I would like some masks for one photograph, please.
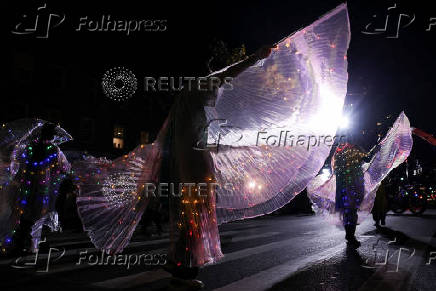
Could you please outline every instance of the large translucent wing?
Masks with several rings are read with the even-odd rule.
[[[335,206],[336,194],[336,175],[334,174],[327,176],[324,174],[320,174],[313,179],[307,186],[307,190],[308,196],[312,202],[314,210],[318,214],[332,214],[336,212]]]
[[[269,213],[283,206],[306,187],[307,183],[318,173],[330,151],[332,144],[330,138],[334,136],[338,125],[346,93],[348,76],[346,55],[350,38],[350,32],[347,8],[344,3],[309,26],[281,41],[269,57],[248,68],[232,81],[232,90],[220,90],[215,107],[206,107],[206,112],[209,123],[208,142],[219,144],[218,151],[212,152],[216,173],[217,183],[221,186],[217,190],[217,212],[220,222],[246,218]],[[324,136],[331,136],[327,142]]]
[[[19,143],[24,143],[38,137],[41,128],[47,121],[39,119],[33,118],[23,118],[4,124],[0,128],[0,147],[3,149],[9,146],[13,146]],[[68,141],[72,140],[71,135],[67,133],[64,129],[59,126],[55,128],[55,136],[52,144],[58,145]]]
[[[80,188],[80,193],[77,199],[77,207],[85,230],[96,247],[113,253],[122,251],[129,241],[149,201],[144,192],[145,185],[150,182],[155,183],[159,169],[160,150],[158,144],[140,145],[127,155],[112,161],[101,158],[88,157],[73,164],[73,168],[76,173]]]
[[[410,153],[413,145],[412,131],[409,120],[403,111],[397,119],[383,140],[380,141],[372,158],[369,165],[363,165],[367,169],[364,176],[365,184],[365,198],[361,206],[361,210],[366,210],[370,211],[373,205],[376,189],[384,178],[389,174],[391,170],[395,168],[406,160]]]

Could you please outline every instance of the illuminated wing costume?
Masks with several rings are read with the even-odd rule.
[[[359,198],[356,206],[359,212],[359,219],[362,220],[372,209],[374,202],[376,191],[381,182],[389,173],[393,169],[405,161],[409,155],[413,145],[412,132],[409,121],[406,115],[402,112],[384,138],[375,148],[375,151],[369,163],[364,163],[360,165],[363,176],[363,189],[359,193]],[[337,175],[334,173],[329,177],[323,174],[319,175],[308,184],[307,189],[308,195],[314,204],[314,207],[317,213],[324,214],[327,218],[336,223],[340,222],[340,217],[332,214],[338,213],[337,201],[336,197]]]
[[[305,28],[280,41],[270,56],[247,68],[232,81],[232,91],[221,87],[215,96],[190,96],[178,98],[156,141],[152,144],[138,147],[126,156],[112,162],[103,159],[89,158],[76,166],[81,189],[77,202],[82,221],[96,247],[119,253],[127,244],[148,202],[144,192],[145,184],[149,182],[193,182],[214,181],[220,186],[204,200],[188,199],[183,195],[177,212],[169,215],[179,215],[178,224],[188,236],[189,244],[183,245],[189,253],[182,263],[193,266],[216,261],[221,255],[217,225],[224,222],[257,216],[272,212],[286,204],[306,187],[307,183],[316,176],[330,152],[332,142],[321,141],[319,135],[334,137],[342,109],[347,87],[347,51],[350,39],[350,31],[347,7],[343,4]],[[192,146],[206,127],[208,147],[194,152]],[[273,144],[266,142],[266,135],[278,135],[285,130],[286,138]],[[213,98],[214,107],[201,98]],[[163,180],[163,173],[169,173],[171,181]],[[307,137],[302,142],[293,139],[299,136]],[[226,71],[230,67],[210,75],[215,76]],[[189,229],[189,223],[196,227]]]
[[[21,119],[3,125],[0,131],[1,172],[0,177],[0,236],[2,247],[7,247],[13,243],[12,239],[14,231],[20,222],[23,212],[30,215],[35,223],[32,229],[33,249],[37,247],[43,225],[48,225],[53,230],[58,229],[57,216],[55,212],[55,202],[59,186],[64,174],[69,171],[70,166],[65,157],[56,145],[73,139],[65,130],[59,127],[55,127],[55,137],[45,157],[37,165],[29,164],[30,156],[32,149],[31,145],[38,141],[41,129],[46,121],[35,119]]]
[[[161,145],[157,142],[147,145],[141,145],[128,154],[113,161],[102,158],[87,157],[83,160],[73,163],[73,169],[76,174],[80,189],[77,199],[78,210],[84,227],[92,241],[97,248],[115,252],[121,251],[128,243],[149,201],[144,196],[140,195],[143,191],[143,185],[148,182],[152,183],[157,181],[161,157]]]
[[[252,217],[269,213],[283,206],[304,189],[309,181],[317,174],[330,152],[331,145],[319,136],[334,136],[339,123],[347,87],[347,52],[350,36],[348,13],[345,5],[341,5],[311,25],[282,40],[270,57],[249,68],[233,80],[234,90],[225,91],[219,96],[215,107],[205,108],[210,122],[209,139],[211,143],[220,138],[218,152],[212,152],[216,173],[216,179],[220,185],[229,184],[225,189],[217,190],[217,213],[220,222],[224,222]],[[221,120],[226,120],[226,125],[220,126]],[[298,143],[299,136],[304,138]],[[270,138],[269,144],[264,138]],[[315,137],[317,142],[313,147]]]

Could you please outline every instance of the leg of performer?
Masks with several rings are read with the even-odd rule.
[[[31,233],[33,222],[30,220],[25,219],[21,219],[20,222],[19,226],[17,228],[13,238],[14,246],[13,253],[20,254],[26,252],[25,250],[30,250],[32,237],[31,238]]]
[[[357,213],[357,209],[350,208],[346,208],[344,211],[344,215],[343,219],[345,231],[346,231],[346,235],[345,237],[349,246],[352,247],[356,248],[360,247],[360,242],[356,239],[355,234],[357,223],[358,215]]]

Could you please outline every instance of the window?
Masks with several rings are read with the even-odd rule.
[[[140,144],[148,144],[149,142],[149,133],[145,131],[141,131],[140,134]]]
[[[123,139],[114,137],[113,140],[113,147],[117,149],[122,149],[124,145],[124,143]]]
[[[121,139],[124,138],[124,128],[121,126],[115,125],[114,128],[114,137],[121,138]]]
[[[114,126],[113,141],[113,147],[117,149],[123,149],[124,145],[124,129],[122,126],[116,125]]]

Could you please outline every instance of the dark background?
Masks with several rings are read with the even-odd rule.
[[[158,132],[174,98],[174,94],[154,94],[144,92],[142,79],[146,76],[202,76],[208,72],[205,64],[211,53],[209,47],[214,39],[223,40],[231,48],[245,45],[249,54],[262,45],[273,43],[314,21],[323,14],[336,7],[342,1],[213,1],[191,2],[145,1],[110,2],[103,1],[9,1],[2,9],[3,28],[1,62],[5,76],[1,78],[1,95],[0,122],[6,122],[25,117],[38,117],[59,123],[75,137],[75,141],[64,145],[66,149],[87,150],[98,155],[116,155],[130,150],[139,143],[141,130],[150,133],[150,142]],[[434,81],[436,25],[432,31],[426,32],[431,17],[436,17],[436,8],[432,8],[430,2],[406,1],[348,1],[352,34],[349,52],[349,78],[347,100],[347,109],[353,115],[350,133],[365,148],[375,144],[378,134],[383,134],[403,109],[413,125],[431,133],[436,133]],[[166,19],[167,30],[162,32],[134,32],[127,36],[125,32],[96,32],[76,31],[80,17],[86,16],[90,19],[100,19],[103,14],[110,14],[112,19]],[[123,66],[133,71],[138,79],[138,89],[133,97],[126,102],[116,103],[104,96],[101,87],[101,79],[105,71],[116,66]],[[15,35],[10,32],[26,12],[31,16],[42,3],[47,3],[48,12],[67,15],[65,22],[50,31],[48,39],[38,39],[33,35]],[[429,165],[435,161],[436,148],[416,138],[412,156]],[[366,35],[361,32],[370,21],[379,27],[383,26],[388,7],[395,3],[399,7],[391,12],[391,22],[387,33],[379,35]],[[417,16],[410,26],[400,30],[399,38],[385,38],[395,34],[396,17],[401,13]],[[126,147],[120,151],[114,150],[112,144],[114,125],[124,126]]]

